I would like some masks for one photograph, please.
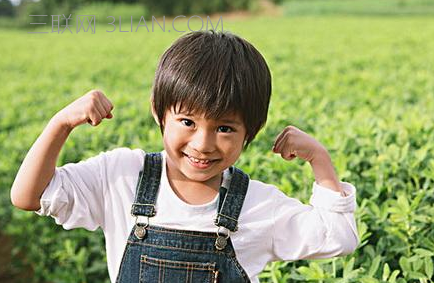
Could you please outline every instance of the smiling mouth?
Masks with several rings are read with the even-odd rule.
[[[205,164],[209,164],[213,162],[219,160],[217,159],[199,159],[192,156],[186,155],[188,154],[183,153],[183,155],[187,157],[190,160],[195,163]]]

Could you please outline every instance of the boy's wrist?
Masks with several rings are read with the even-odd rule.
[[[59,113],[56,113],[51,119],[49,123],[59,128],[64,132],[68,134],[74,129],[67,124],[62,118]]]
[[[331,164],[331,160],[329,154],[327,150],[324,146],[320,144],[314,151],[314,153],[311,161],[309,161],[312,166],[314,163],[317,164],[325,162],[330,162]]]
[[[327,150],[323,147],[318,149],[313,158],[310,162],[317,184],[328,188],[334,191],[339,192],[344,196],[345,196],[338,179],[336,174],[329,154]]]

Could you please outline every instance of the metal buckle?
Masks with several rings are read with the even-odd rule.
[[[219,233],[221,226],[218,226],[217,232],[217,238],[215,242],[215,246],[217,250],[222,250],[226,247],[227,243],[227,240],[230,236],[230,230],[227,230],[228,235],[227,233],[226,237],[223,237],[226,235],[220,235]]]
[[[134,235],[139,239],[141,240],[142,239],[146,236],[147,233],[146,229],[149,225],[149,218],[150,217],[146,216],[147,221],[148,222],[143,225],[140,225],[144,223],[138,223],[138,216],[136,216],[135,225]]]

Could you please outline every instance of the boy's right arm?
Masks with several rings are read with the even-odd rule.
[[[89,123],[93,126],[99,125],[102,119],[106,118],[110,119],[114,116],[110,112],[114,107],[101,91],[96,90],[92,90],[73,102],[57,113],[53,117],[33,145],[27,154],[15,178],[11,191],[11,200],[12,204],[20,209],[34,211],[40,209],[40,199],[45,189],[52,178],[55,171],[56,162],[60,151],[67,138],[73,129],[77,126],[85,123]]]

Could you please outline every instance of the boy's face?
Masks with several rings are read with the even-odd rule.
[[[173,109],[167,110],[165,115],[163,140],[165,149],[167,153],[167,164],[170,175],[175,177],[179,180],[191,182],[199,182],[207,184],[214,184],[220,182],[221,174],[225,169],[234,164],[239,157],[242,151],[246,134],[246,129],[239,115],[226,115],[220,120],[210,120],[206,119],[201,115],[183,113],[181,110],[177,115]]]

